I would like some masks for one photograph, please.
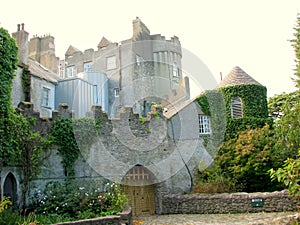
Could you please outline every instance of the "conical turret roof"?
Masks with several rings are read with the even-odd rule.
[[[220,83],[218,87],[223,87],[239,85],[247,84],[251,84],[262,85],[239,67],[237,66],[235,66],[230,72]]]

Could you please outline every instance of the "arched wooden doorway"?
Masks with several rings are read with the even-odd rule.
[[[156,213],[155,212],[155,201],[154,180],[154,176],[149,170],[144,167],[140,165],[137,165],[130,169],[124,177],[122,181],[123,185],[123,189],[128,198],[129,204],[132,208],[133,216],[152,214]]]
[[[3,192],[3,196],[5,197],[9,197],[15,208],[16,207],[17,207],[18,196],[17,193],[17,182],[15,176],[10,172],[6,177],[4,183]]]

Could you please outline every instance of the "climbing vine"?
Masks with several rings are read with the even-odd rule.
[[[32,132],[31,123],[24,116],[19,114],[13,109],[11,97],[12,87],[18,60],[17,55],[18,49],[15,41],[4,28],[0,28],[0,171],[2,166],[16,166],[22,168],[21,181],[20,183],[22,188],[21,202],[25,203],[27,194],[29,189],[29,183],[33,178],[33,177],[38,175],[40,163],[40,154],[42,150],[46,150],[49,143],[46,138],[42,138],[39,133]]]
[[[268,118],[267,97],[267,89],[263,86],[251,84],[247,84],[245,85],[238,85],[234,86],[224,87],[218,90],[213,91],[209,91],[200,96],[197,100],[204,114],[217,118],[221,116],[226,116],[226,123],[225,140],[235,137],[239,131],[247,129],[247,127],[253,128],[262,127],[266,124],[272,125],[272,119]],[[243,118],[235,119],[231,118],[231,100],[235,97],[239,97],[242,99],[243,111]],[[222,114],[220,111],[216,110],[217,115],[212,115],[211,106],[216,105],[216,101],[223,101],[225,105],[226,112]],[[222,99],[215,99],[216,96],[222,96]],[[219,126],[221,125],[218,123],[211,123]],[[216,95],[217,92],[220,95]]]
[[[25,96],[25,101],[30,101],[30,93],[31,81],[31,77],[30,72],[27,67],[25,67],[23,68],[22,77],[22,86]]]
[[[51,137],[52,143],[58,145],[58,152],[62,158],[62,163],[64,170],[65,176],[70,177],[75,175],[74,165],[81,153],[86,156],[91,145],[96,142],[98,136],[102,121],[107,118],[106,113],[97,118],[79,118],[81,119],[64,118],[56,119],[51,129]]]
[[[15,129],[13,127],[17,121],[14,120],[13,115],[13,111],[11,96],[13,81],[15,75],[15,71],[17,67],[17,51],[18,51],[16,43],[14,39],[10,37],[10,36],[6,30],[0,27],[0,167],[14,160],[15,150],[15,140],[14,133]]]

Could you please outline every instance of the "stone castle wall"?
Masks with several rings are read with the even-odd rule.
[[[287,189],[281,192],[261,193],[249,193],[217,194],[213,195],[203,194],[179,195],[169,195],[163,196],[162,201],[162,205],[163,207],[161,213],[164,214],[205,214],[228,213],[247,213],[270,212],[296,211],[299,202],[295,199],[288,195]]]

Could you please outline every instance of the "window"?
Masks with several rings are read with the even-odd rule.
[[[71,66],[66,68],[66,73],[67,77],[72,77],[76,74],[74,74],[75,69],[74,66]]]
[[[178,66],[176,62],[174,62],[173,65],[173,77],[179,77],[179,70]]]
[[[42,106],[49,107],[50,107],[50,89],[45,87],[43,87],[42,94]]]
[[[241,98],[237,97],[236,97],[231,100],[231,114],[232,118],[242,118],[243,116],[242,107],[242,103]]]
[[[86,62],[88,63],[84,63],[84,72],[92,72],[92,62]]]
[[[137,66],[140,66],[143,59],[141,59],[143,58],[138,55],[136,55],[136,62]]]
[[[199,115],[199,134],[209,134],[211,133],[210,126],[210,117],[206,115]]]
[[[117,67],[116,62],[116,56],[110,56],[112,57],[108,57],[106,62],[107,70],[115,69]]]
[[[115,88],[114,91],[114,95],[115,97],[119,97],[120,93],[119,92],[119,88]]]

